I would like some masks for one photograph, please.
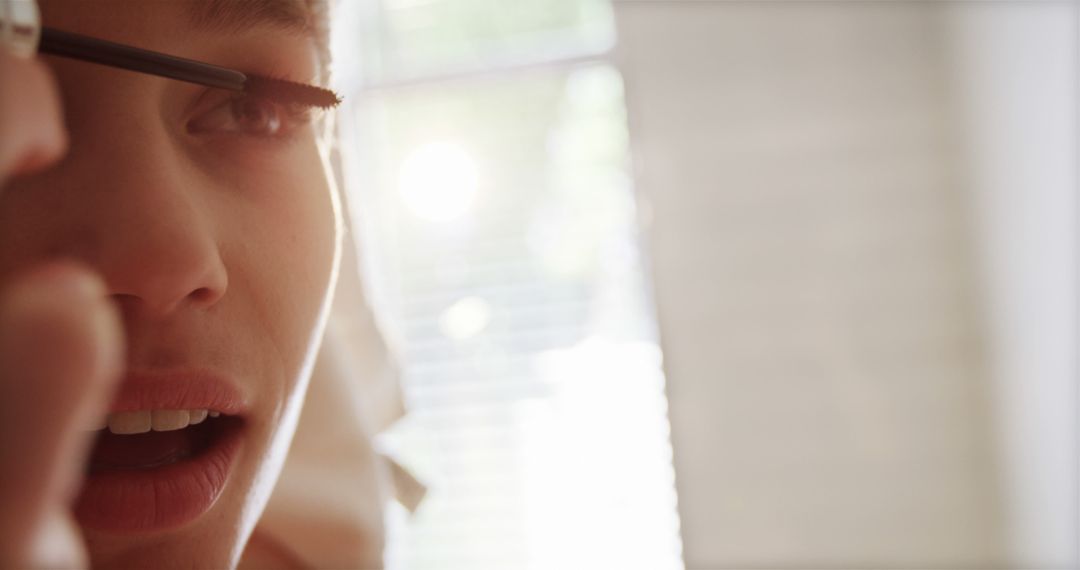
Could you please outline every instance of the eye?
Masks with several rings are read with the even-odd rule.
[[[200,113],[188,123],[188,131],[195,134],[229,134],[265,138],[284,137],[296,129],[311,122],[313,113],[310,108],[293,104],[280,104],[265,98],[243,94],[228,94],[230,95],[213,103],[209,109]]]

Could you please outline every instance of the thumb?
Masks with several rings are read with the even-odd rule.
[[[63,125],[60,99],[53,79],[47,68],[40,61],[17,58],[0,45],[0,186],[9,176],[28,173],[46,166],[59,158],[67,147],[67,136]]]
[[[75,263],[54,263],[16,281],[0,300],[0,483],[0,564],[26,564],[38,532],[59,512],[67,509],[77,487],[92,435],[85,428],[104,415],[122,362],[120,325],[114,310],[106,300],[104,283],[92,273]]]

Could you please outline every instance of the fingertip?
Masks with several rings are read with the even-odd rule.
[[[9,358],[22,363],[25,374],[50,376],[57,390],[69,382],[82,383],[74,389],[80,391],[93,390],[101,382],[105,382],[119,370],[123,359],[121,324],[116,309],[107,299],[105,281],[88,267],[77,261],[62,260],[51,262],[36,268],[14,280],[0,303],[0,337]],[[47,355],[63,355],[63,358],[51,358]]]
[[[63,118],[62,106],[59,95],[59,89],[54,76],[45,64],[37,60],[28,60],[25,72],[28,85],[26,92],[35,95],[35,100],[27,107],[33,110],[32,123],[28,129],[34,134],[33,144],[28,146],[15,162],[13,170],[13,175],[27,175],[44,169],[61,159],[67,151],[69,139]]]
[[[45,169],[56,162],[66,153],[68,142],[66,132],[62,131],[43,137],[39,144],[28,148],[15,162],[11,168],[11,176],[26,176]]]
[[[32,269],[24,275],[22,279],[16,282],[15,287],[24,287],[34,289],[44,288],[76,296],[80,300],[90,300],[103,297],[106,291],[106,285],[101,276],[85,263],[72,259],[58,259],[47,262]]]
[[[40,61],[9,58],[0,63],[0,144],[0,180],[10,175],[27,175],[50,166],[63,157],[67,150],[69,137],[64,125],[61,101],[55,79],[47,67]]]

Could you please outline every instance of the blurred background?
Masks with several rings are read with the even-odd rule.
[[[393,569],[1076,568],[1080,563],[1077,355],[1077,112],[1080,12],[1075,1],[890,2],[603,0],[345,0],[335,16],[336,83],[342,93],[340,162],[369,300],[397,357],[407,415],[377,437],[375,445],[426,485],[426,496],[389,507],[385,561]]]

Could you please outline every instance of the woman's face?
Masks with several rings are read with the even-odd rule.
[[[155,429],[139,435],[116,435],[104,429],[87,467],[89,477],[75,509],[94,566],[221,568],[235,563],[264,506],[284,459],[324,324],[337,270],[339,234],[338,211],[312,123],[268,102],[236,100],[235,93],[77,61],[47,58],[62,92],[70,146],[66,157],[48,170],[12,181],[0,195],[0,279],[40,262],[60,257],[78,259],[101,272],[122,315],[126,332],[127,367],[113,410],[110,420],[120,432],[150,417]],[[319,77],[318,51],[311,34],[290,24],[291,15],[304,15],[303,1],[210,2],[40,0],[43,25],[248,72],[310,83]],[[158,431],[185,414],[190,422],[206,410],[220,415],[182,429]],[[229,14],[201,13],[215,5]]]

